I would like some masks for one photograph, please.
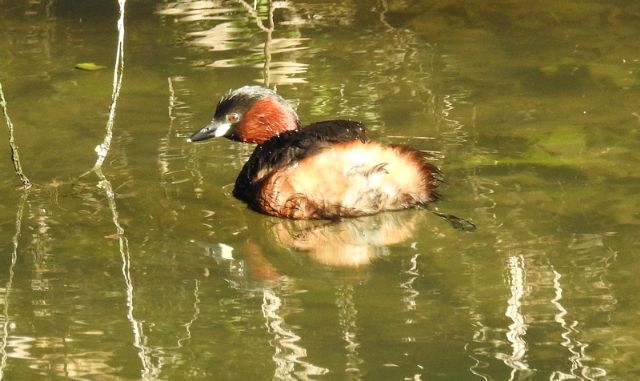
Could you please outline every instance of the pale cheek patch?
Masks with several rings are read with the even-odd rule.
[[[218,126],[214,133],[214,136],[217,137],[221,137],[225,135],[230,129],[232,124],[226,123]]]

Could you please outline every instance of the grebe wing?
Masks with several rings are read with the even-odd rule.
[[[365,128],[363,124],[359,122],[347,120],[330,120],[328,121],[316,122],[301,129],[300,133],[304,134],[323,141],[336,142],[343,142],[357,140],[364,142],[368,141]]]
[[[368,141],[364,125],[358,122],[346,120],[330,120],[311,124],[298,130],[284,132],[262,144],[257,146],[249,159],[243,167],[235,183],[234,195],[240,199],[245,200],[249,199],[254,192],[253,185],[265,175],[277,169],[292,165],[302,158],[309,156],[321,149],[336,143],[358,140],[364,142]]]

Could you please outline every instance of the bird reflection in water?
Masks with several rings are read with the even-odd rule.
[[[229,245],[225,243],[212,243],[197,242],[221,267],[229,270],[233,278],[246,278],[256,280],[272,281],[282,279],[283,275],[269,257],[269,247],[275,246],[307,255],[309,259],[319,264],[339,268],[355,268],[367,266],[379,258],[388,255],[390,245],[407,244],[430,214],[420,209],[385,213],[369,216],[332,221],[316,220],[264,219],[261,229],[268,242],[251,237],[246,239],[242,244]]]
[[[388,254],[390,245],[399,244],[408,240],[414,235],[416,228],[426,217],[424,211],[411,211],[384,213],[370,216],[334,221],[281,220],[271,227],[274,239],[280,246],[298,251],[307,253],[311,259],[320,264],[337,267],[357,267],[369,265],[378,258]]]
[[[354,218],[335,220],[297,220],[272,218],[263,220],[261,228],[262,234],[254,234],[242,244],[233,246],[220,242],[213,244],[198,242],[205,248],[207,255],[218,261],[228,262],[236,275],[246,276],[250,279],[267,280],[277,280],[283,277],[278,270],[265,255],[263,241],[252,237],[266,236],[270,242],[269,246],[275,245],[290,250],[306,253],[311,260],[323,265],[342,268],[354,268],[366,266],[389,253],[389,246],[405,243],[414,236],[420,225],[430,216],[436,216],[447,222],[451,228],[460,232],[474,232],[476,228],[472,221],[432,209],[409,209],[409,210],[389,212]],[[233,252],[241,252],[241,257],[237,259]],[[254,230],[246,226],[243,230]]]

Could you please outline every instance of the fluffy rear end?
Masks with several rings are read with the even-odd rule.
[[[350,217],[374,214],[382,211],[403,209],[424,204],[437,198],[435,191],[437,169],[426,162],[419,152],[404,146],[393,146],[353,141],[329,146],[315,154],[301,160],[294,165],[273,173],[266,178],[260,191],[260,199],[261,209],[268,214],[297,219]]]

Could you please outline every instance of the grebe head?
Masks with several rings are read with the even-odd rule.
[[[271,138],[285,131],[298,129],[300,123],[296,113],[286,101],[272,90],[258,86],[245,86],[228,92],[218,103],[212,121],[207,125],[192,135],[188,141],[199,141],[214,137],[219,137],[223,136],[233,140],[250,143],[262,144]]]

